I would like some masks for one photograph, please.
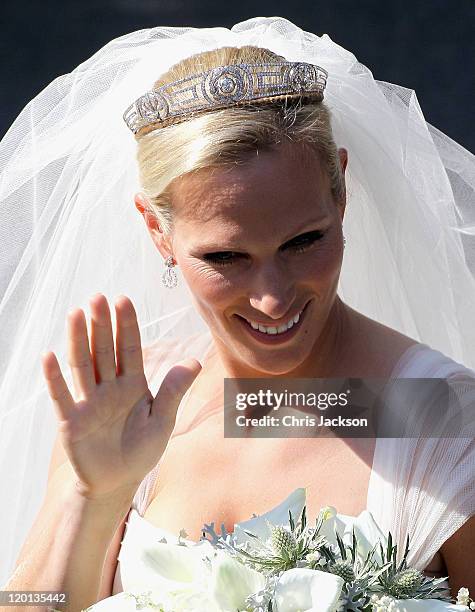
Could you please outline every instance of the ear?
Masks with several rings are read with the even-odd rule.
[[[142,216],[145,222],[148,231],[154,243],[164,259],[173,254],[170,243],[170,239],[163,231],[149,201],[145,195],[141,193],[137,193],[134,197],[135,206]]]
[[[340,147],[338,150],[338,154],[340,159],[340,163],[342,170],[343,174],[345,174],[347,166],[348,160],[348,151],[344,147]]]
[[[348,151],[342,147],[338,149],[338,153],[340,161],[341,170],[343,175],[343,180],[345,180],[345,176],[348,160]],[[338,204],[340,212],[341,220],[343,221],[345,211],[346,207],[346,183],[345,185],[344,192],[342,197]]]

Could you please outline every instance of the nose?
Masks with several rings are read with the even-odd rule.
[[[282,319],[289,311],[295,300],[295,286],[289,274],[288,270],[283,269],[279,269],[274,265],[270,265],[263,268],[255,275],[249,295],[250,304],[255,310],[272,319]]]

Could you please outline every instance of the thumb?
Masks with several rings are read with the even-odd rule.
[[[160,421],[160,427],[168,430],[171,432],[174,426],[178,407],[184,395],[202,369],[200,362],[193,358],[187,358],[173,366],[167,373],[162,381],[152,407],[151,415]]]

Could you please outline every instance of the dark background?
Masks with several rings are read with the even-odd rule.
[[[86,59],[111,39],[132,31],[159,25],[180,26],[231,26],[237,22],[256,16],[283,16],[304,29],[320,35],[326,33],[337,43],[353,52],[359,60],[371,69],[375,78],[400,84],[415,90],[426,119],[471,151],[475,151],[475,134],[473,129],[475,90],[475,0],[273,0],[193,1],[179,0],[27,0],[18,1],[3,0],[0,9],[0,138],[4,134],[20,110],[55,77],[69,71]]]

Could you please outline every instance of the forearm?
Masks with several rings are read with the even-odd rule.
[[[71,480],[64,488],[61,495],[42,509],[40,528],[30,535],[25,544],[21,561],[7,584],[3,586],[3,590],[43,590],[65,592],[68,596],[68,604],[54,604],[55,609],[71,612],[79,612],[97,601],[104,562],[109,544],[121,522],[129,509],[134,494],[127,491],[103,501],[87,499],[80,495]],[[32,610],[45,610],[49,608],[36,606],[27,609]],[[0,607],[1,612],[9,611],[10,607]]]

